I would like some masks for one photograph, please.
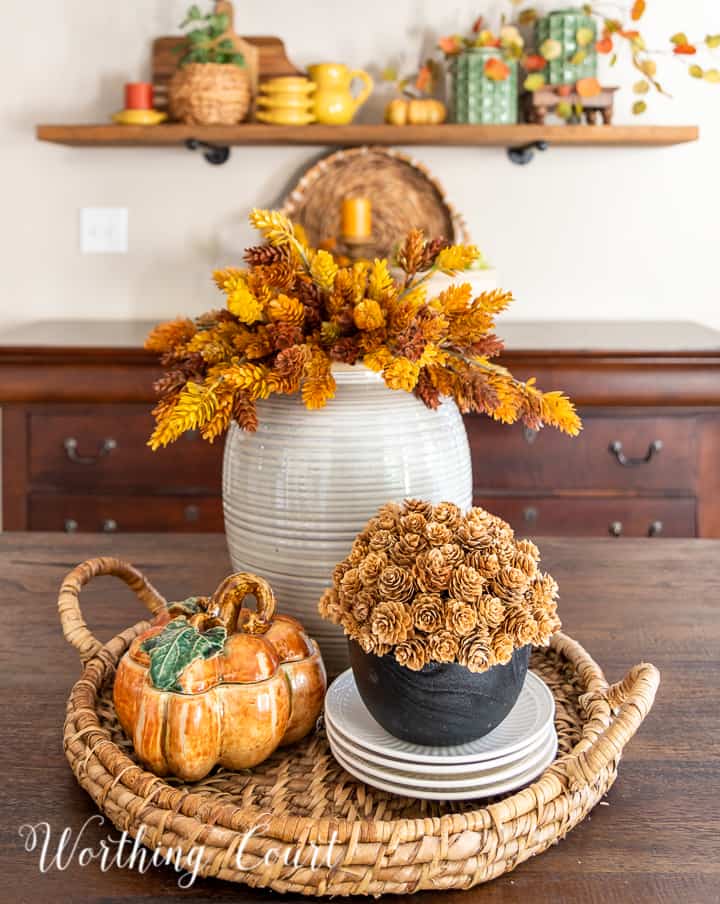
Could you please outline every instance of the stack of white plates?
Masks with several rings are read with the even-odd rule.
[[[389,734],[371,716],[360,697],[351,669],[338,676],[328,691],[325,704],[325,726],[331,750],[337,762],[356,778],[371,786],[408,797],[442,800],[463,800],[503,794],[527,785],[553,763],[557,750],[557,738],[554,726],[554,698],[544,682],[530,671],[517,702],[505,720],[485,737],[462,745],[439,747],[411,744]]]

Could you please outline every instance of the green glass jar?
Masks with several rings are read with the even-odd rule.
[[[536,47],[539,53],[542,44],[549,39],[557,40],[563,49],[557,59],[548,61],[544,74],[546,79],[546,83],[551,85],[572,84],[583,78],[597,76],[597,53],[596,49],[597,27],[595,19],[578,7],[551,12],[536,22],[535,31]],[[589,30],[593,37],[583,47],[578,43],[577,35],[580,28]],[[578,63],[570,62],[579,50],[585,53],[584,59]]]
[[[517,65],[516,60],[505,60],[499,48],[489,47],[480,47],[466,49],[454,59],[451,65],[453,118],[456,123],[467,124],[515,124],[518,120],[518,88]],[[500,59],[509,69],[509,76],[503,80],[494,80],[485,75],[485,65],[492,58]]]

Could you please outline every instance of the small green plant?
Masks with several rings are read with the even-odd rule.
[[[230,23],[228,15],[224,13],[213,13],[203,14],[198,5],[193,4],[189,9],[180,27],[184,29],[190,29],[186,34],[186,43],[177,48],[177,52],[183,53],[180,63],[180,67],[190,63],[208,63],[231,64],[242,67],[245,63],[243,55],[237,51],[232,39],[226,35]]]

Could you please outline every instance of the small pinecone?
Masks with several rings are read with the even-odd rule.
[[[289,261],[289,252],[285,246],[277,247],[267,244],[249,247],[245,250],[244,259],[251,266],[260,266]]]
[[[338,340],[334,344],[328,351],[329,356],[332,360],[353,365],[361,354],[357,337],[346,337]]]
[[[504,346],[503,340],[493,334],[490,334],[485,336],[477,342],[473,343],[470,347],[473,354],[480,356],[484,356],[489,358],[498,356],[503,351]]]
[[[398,265],[408,274],[413,274],[417,272],[423,259],[425,245],[423,232],[419,229],[412,229],[406,237],[398,253],[397,258]]]
[[[324,315],[323,304],[323,300],[319,289],[312,283],[307,283],[298,279],[294,288],[294,293],[303,305],[305,314],[304,321],[306,332],[313,332],[321,327],[322,322],[327,319]]]
[[[433,385],[424,367],[420,372],[419,378],[415,388],[414,393],[429,409],[437,409],[441,404],[440,394],[436,387]]]
[[[417,361],[423,354],[427,344],[422,331],[422,327],[417,324],[412,324],[397,335],[395,343],[398,352],[411,361]]]
[[[281,351],[303,343],[304,337],[302,329],[298,326],[290,323],[280,322],[271,324],[267,328],[267,333],[272,345],[274,351]]]
[[[240,428],[249,432],[256,432],[258,425],[258,421],[255,402],[250,399],[246,394],[239,393],[234,400],[232,412],[233,417]]]
[[[202,330],[215,327],[219,323],[227,321],[231,321],[235,318],[230,311],[226,309],[214,309],[198,316],[195,322],[198,330]]]
[[[431,267],[440,251],[444,248],[449,247],[451,243],[445,237],[438,237],[426,243],[423,252],[418,268],[419,271],[425,271]]]
[[[319,308],[322,303],[322,299],[321,292],[317,286],[313,283],[299,280],[296,289],[296,294],[298,298],[305,306],[313,308]]]
[[[486,374],[479,374],[473,378],[471,391],[475,409],[480,412],[492,412],[499,405],[499,399],[497,393],[488,380]]]
[[[163,374],[159,379],[154,382],[153,387],[157,395],[164,398],[168,398],[177,392],[185,385],[187,378],[185,374],[179,369],[173,369]]]

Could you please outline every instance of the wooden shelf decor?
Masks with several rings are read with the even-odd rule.
[[[192,150],[203,150],[210,163],[221,163],[228,159],[230,147],[249,146],[290,145],[349,147],[372,145],[487,147],[506,147],[513,162],[528,163],[535,148],[543,150],[550,145],[563,146],[668,146],[697,140],[700,132],[697,126],[590,125],[462,125],[454,124],[406,126],[374,124],[286,126],[247,123],[234,126],[195,126],[180,124],[167,124],[155,126],[136,126],[105,124],[61,125],[37,125],[37,140],[74,146],[95,147],[147,147],[184,146]]]

